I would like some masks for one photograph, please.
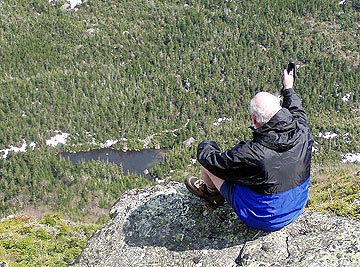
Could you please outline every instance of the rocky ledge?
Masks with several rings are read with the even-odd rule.
[[[305,266],[360,266],[360,222],[350,219],[322,213],[306,211],[303,215],[290,225],[279,231],[269,233],[249,228],[244,225],[238,220],[236,215],[228,205],[217,208],[213,207],[202,200],[190,194],[182,183],[172,182],[164,186],[159,185],[151,188],[131,190],[127,192],[115,203],[110,212],[111,220],[100,230],[94,234],[81,254],[71,266],[75,267],[112,266],[138,267],[143,266],[219,266],[223,267],[238,266]]]

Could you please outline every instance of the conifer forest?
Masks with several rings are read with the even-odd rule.
[[[207,139],[216,140],[224,151],[242,140],[251,139],[249,103],[254,94],[264,90],[278,95],[282,87],[281,74],[290,57],[296,60],[297,74],[294,89],[301,97],[313,131],[314,143],[310,209],[360,218],[360,0],[290,0],[243,1],[239,0],[87,0],[82,1],[50,0],[0,0],[0,218],[15,214],[46,216],[41,219],[57,224],[61,218],[82,224],[101,225],[106,222],[111,205],[127,190],[140,187],[153,186],[160,180],[165,183],[172,180],[183,181],[187,174],[199,175],[200,167],[196,160],[197,143]],[[59,155],[64,152],[75,152],[97,150],[105,147],[122,151],[140,151],[146,149],[162,149],[166,151],[163,161],[148,171],[157,179],[149,179],[142,175],[124,173],[121,165],[99,161],[85,161],[75,164]],[[65,255],[57,266],[71,262],[78,251]],[[0,262],[9,249],[0,237]],[[13,256],[19,264],[22,258]]]

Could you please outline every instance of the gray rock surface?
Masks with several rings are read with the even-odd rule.
[[[189,193],[183,184],[172,182],[167,185],[159,185],[151,188],[128,191],[115,203],[110,212],[111,220],[101,229],[94,234],[81,254],[71,266],[76,267],[103,266],[125,267],[140,266],[214,266],[218,267],[245,266],[307,266],[360,266],[360,222],[346,218],[315,212],[307,211],[290,225],[279,231],[269,233],[248,228],[239,221],[236,215],[228,205],[216,208]]]

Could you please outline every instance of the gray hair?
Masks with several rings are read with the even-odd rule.
[[[256,101],[256,95],[250,102],[250,110],[251,114],[254,114],[258,123],[265,124],[281,109],[280,102],[280,98],[273,95],[269,93],[262,92],[258,94],[261,94],[266,95],[266,99],[264,101],[264,96],[262,100],[263,101]]]
[[[263,124],[267,123],[270,119],[272,117],[268,118],[268,117],[264,111],[259,107],[256,105],[254,100],[253,98],[250,102],[250,113],[256,115],[256,118],[259,123],[263,123]]]

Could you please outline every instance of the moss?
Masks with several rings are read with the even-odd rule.
[[[54,226],[58,225],[62,225],[63,223],[58,214],[52,214],[50,215],[45,215],[39,220],[39,224],[40,223],[54,227]]]
[[[86,240],[90,237],[93,232],[100,227],[99,225],[83,224],[75,224],[64,220],[57,214],[47,214],[37,220],[29,217],[19,216],[3,220],[0,224],[0,261],[6,261],[12,266],[65,266],[77,257],[86,244]]]
[[[349,216],[356,219],[360,219],[360,173],[358,170],[359,166],[356,164],[345,164],[332,162],[321,166],[321,169],[314,168],[312,184],[310,188],[310,198],[311,202],[309,209],[320,211],[333,213],[342,216]]]

